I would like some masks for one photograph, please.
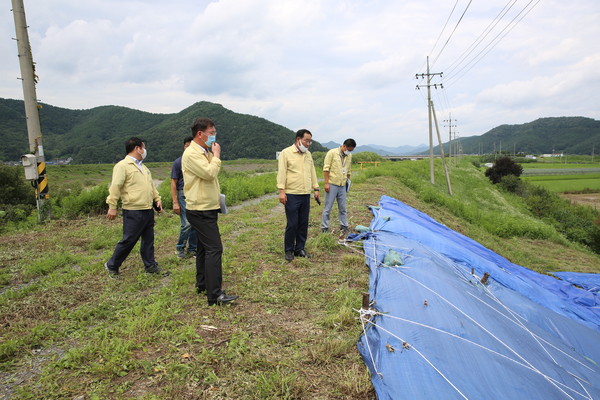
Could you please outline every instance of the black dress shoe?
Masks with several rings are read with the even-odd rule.
[[[286,261],[290,262],[291,261],[294,259],[294,255],[292,251],[286,251],[285,253],[285,257]]]
[[[300,257],[310,258],[311,257],[308,253],[307,255],[306,251],[303,249],[299,251],[294,253],[295,256]]]
[[[170,275],[170,271],[163,271],[158,264],[149,267],[145,267],[145,271],[148,275],[149,274],[166,277]]]
[[[239,296],[234,296],[226,295],[223,291],[216,300],[208,300],[208,303],[210,306],[215,305],[222,305],[230,303],[239,298]]]

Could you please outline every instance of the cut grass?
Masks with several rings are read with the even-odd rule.
[[[2,255],[42,266],[34,274],[15,268],[10,282],[25,282],[21,289],[7,289],[2,296],[2,341],[0,357],[3,367],[3,384],[37,358],[32,349],[54,347],[61,350],[48,356],[40,372],[31,374],[11,391],[20,398],[71,398],[81,395],[100,398],[352,398],[373,398],[373,392],[363,364],[354,346],[360,332],[354,309],[360,307],[361,294],[368,287],[366,269],[358,257],[347,258],[347,250],[333,241],[327,246],[310,242],[309,249],[316,258],[286,263],[283,259],[283,230],[285,223],[283,208],[274,198],[221,217],[223,238],[225,289],[242,297],[233,307],[207,307],[206,300],[193,292],[194,270],[191,260],[179,261],[173,253],[179,220],[168,214],[157,217],[156,253],[161,265],[172,272],[171,276],[160,279],[144,274],[136,248],[123,266],[121,280],[113,281],[106,278],[102,263],[109,256],[120,235],[119,223],[106,222],[103,217],[93,218],[72,225],[52,222],[27,236],[24,252],[16,256],[2,237]],[[343,372],[353,380],[362,380],[360,384],[350,385],[331,375],[331,371]],[[311,214],[311,239],[318,237],[318,213]],[[319,349],[321,360],[315,364],[314,347],[322,343],[332,343]],[[108,225],[113,240],[103,240]],[[354,267],[363,273],[347,272]],[[57,251],[58,256],[43,257]],[[15,295],[25,290],[28,296]],[[66,246],[71,253],[59,249]]]

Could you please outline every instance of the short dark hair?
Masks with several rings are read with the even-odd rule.
[[[215,124],[211,119],[203,117],[196,119],[192,127],[191,128],[192,133],[192,137],[195,137],[198,131],[203,131],[210,127],[215,126]]]
[[[186,137],[183,141],[184,146],[185,144],[190,143],[193,141],[193,137],[191,136]]]
[[[356,147],[356,143],[354,139],[350,138],[348,138],[342,143],[347,147],[351,147],[355,148]]]
[[[309,130],[305,129],[301,129],[296,132],[296,138],[300,138],[302,139],[306,133],[310,134],[312,137],[312,133]]]
[[[126,150],[126,154],[128,154],[132,152],[135,148],[136,147],[143,147],[144,141],[141,139],[136,137],[132,137],[126,141],[125,146]]]

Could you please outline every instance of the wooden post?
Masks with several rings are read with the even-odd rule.
[[[491,275],[487,272],[485,272],[483,278],[482,276],[481,283],[485,285],[486,285],[489,277]]]
[[[362,309],[367,310],[370,308],[370,296],[368,292],[364,292],[366,293],[363,293],[362,304]]]

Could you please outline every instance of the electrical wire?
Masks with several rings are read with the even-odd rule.
[[[456,0],[455,4],[452,9],[440,33],[437,38],[435,43],[433,47],[429,53],[431,55],[435,49],[450,20],[455,10],[459,0]]]
[[[440,56],[448,44],[462,20],[470,6],[472,2],[472,0],[470,0],[462,14],[454,28],[452,32],[446,41],[444,45],[438,54],[434,59],[432,65],[433,66]]]
[[[454,70],[467,59],[467,58],[483,41],[492,31],[510,10],[518,0],[512,0],[512,5],[510,2],[506,4],[502,10],[498,13],[494,19],[485,29],[471,45],[448,67],[446,73],[450,76]]]
[[[447,77],[446,86],[448,87],[452,85],[461,78],[483,59],[495,46],[511,32],[514,27],[518,25],[541,0],[537,0],[528,10],[528,8],[534,0],[530,0],[524,8],[508,23],[504,27],[484,48],[459,70]],[[462,71],[463,73],[459,75]]]

